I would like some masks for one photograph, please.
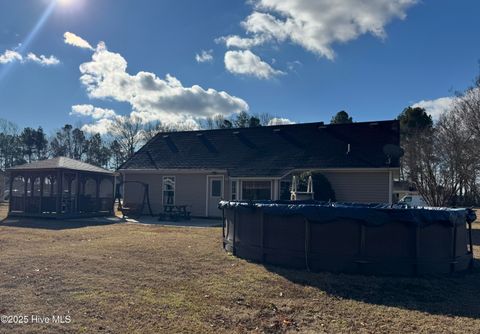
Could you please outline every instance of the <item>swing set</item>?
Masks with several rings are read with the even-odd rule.
[[[149,185],[146,183],[138,181],[123,181],[117,185],[117,189],[115,199],[115,203],[118,198],[118,210],[122,212],[122,218],[129,217],[137,217],[141,216],[144,211],[146,205],[150,214],[153,218],[154,215],[151,207],[149,195]],[[143,198],[142,202],[138,205],[134,204],[127,206],[123,206],[122,203],[120,191],[121,187],[125,184],[130,184],[128,183],[138,184],[143,186]]]

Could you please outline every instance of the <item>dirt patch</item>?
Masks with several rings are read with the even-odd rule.
[[[261,333],[296,332],[324,333],[349,332],[378,333],[406,332],[435,333],[480,333],[480,273],[477,269],[473,274],[443,277],[415,278],[372,277],[323,273],[315,274],[259,265],[238,259],[224,252],[221,247],[221,228],[185,228],[120,224],[69,229],[27,228],[0,225],[0,315],[70,316],[72,321],[68,324],[0,325],[0,332],[32,333],[143,333],[180,332],[210,333],[253,332]],[[474,224],[474,246],[476,258],[480,257],[480,224]]]

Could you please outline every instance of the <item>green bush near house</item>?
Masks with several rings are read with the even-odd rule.
[[[298,191],[306,191],[307,189],[309,176],[312,176],[313,189],[314,195],[314,199],[320,201],[332,201],[332,202],[336,201],[335,193],[329,181],[322,173],[316,172],[305,172],[300,174],[299,178]]]

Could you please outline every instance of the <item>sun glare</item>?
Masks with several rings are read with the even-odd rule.
[[[78,13],[83,7],[85,1],[83,0],[53,0],[53,3],[55,3],[57,8],[61,14],[69,13]]]
[[[57,3],[62,6],[67,6],[73,3],[75,1],[73,0],[57,0]]]

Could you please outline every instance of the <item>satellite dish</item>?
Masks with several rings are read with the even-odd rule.
[[[383,147],[383,151],[385,155],[389,156],[391,158],[399,158],[403,156],[404,155],[404,151],[400,146],[391,144],[388,144]]]

